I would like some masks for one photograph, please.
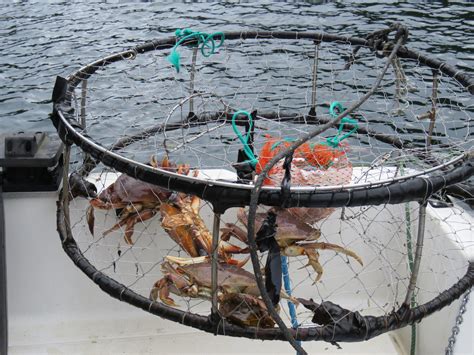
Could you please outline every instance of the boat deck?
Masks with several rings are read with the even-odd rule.
[[[103,321],[82,323],[79,321],[65,322],[51,334],[47,334],[39,328],[23,329],[27,343],[23,343],[20,335],[9,349],[10,354],[107,354],[134,354],[138,353],[157,354],[282,354],[294,354],[295,352],[288,343],[277,341],[266,341],[218,336],[184,327],[162,319],[148,315],[141,311],[134,318],[130,318],[105,322]],[[385,355],[398,354],[404,354],[393,335],[385,334],[368,341],[357,343],[341,343],[342,350],[326,342],[307,342],[303,344],[308,354],[381,354]],[[31,334],[38,334],[37,343],[32,342]],[[90,327],[97,328],[93,333]],[[121,329],[116,329],[119,323]],[[91,332],[97,336],[90,336]]]
[[[217,353],[252,354],[256,353],[281,354],[295,354],[294,350],[286,342],[253,340],[211,335],[159,318],[114,299],[104,293],[77,269],[61,248],[56,228],[56,193],[37,193],[33,194],[9,194],[5,196],[6,232],[9,329],[9,354],[134,354],[141,353],[164,354],[213,354]],[[382,335],[366,342],[340,344],[342,349],[325,342],[308,342],[303,345],[309,354],[329,353],[342,354],[405,354],[409,344],[409,327],[398,331]],[[418,326],[417,348],[420,354],[440,353],[444,348],[459,307],[458,300]],[[440,229],[450,225],[458,226],[459,234],[456,241],[466,245],[461,256],[468,260],[473,260],[472,233],[473,217],[469,214],[458,215],[455,209],[436,209],[428,208],[428,212],[435,221],[444,221],[429,224],[429,228]],[[472,354],[472,306],[470,306],[457,343],[457,354]],[[446,248],[452,248],[451,244],[446,244]]]

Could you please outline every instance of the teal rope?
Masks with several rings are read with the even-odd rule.
[[[193,31],[189,29],[177,29],[175,32],[176,37],[180,38],[171,51],[167,59],[175,68],[178,73],[180,69],[180,55],[177,51],[177,48],[184,42],[191,39],[197,39],[197,45],[200,49],[201,52],[204,57],[209,57],[213,54],[215,54],[216,50],[221,47],[224,41],[225,37],[223,32],[217,32],[210,34],[205,33],[197,31]],[[217,44],[216,42],[216,37],[221,38]]]
[[[347,138],[351,135],[357,130],[358,126],[358,122],[350,117],[344,117],[341,121],[339,126],[337,136],[327,138],[326,143],[330,147],[334,148],[338,147],[341,141]],[[330,114],[335,118],[339,115],[338,114],[344,111],[344,108],[340,102],[335,101],[331,103],[329,110]],[[353,128],[348,132],[341,136],[345,124],[352,124]]]
[[[239,140],[243,144],[243,148],[245,153],[249,159],[246,162],[250,163],[254,168],[259,160],[257,158],[251,149],[248,143],[249,139],[253,126],[253,121],[252,117],[250,113],[244,110],[236,111],[232,117],[232,127]],[[249,122],[249,130],[245,136],[242,135],[237,126],[235,122],[236,118],[241,114],[247,115]]]

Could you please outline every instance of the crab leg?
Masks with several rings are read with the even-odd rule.
[[[227,241],[232,237],[236,237],[236,238],[244,243],[248,243],[247,236],[247,232],[245,231],[240,227],[234,224],[230,223],[226,223],[224,227],[220,229],[222,233],[221,238],[221,240],[226,241]]]
[[[153,217],[157,212],[155,209],[147,209],[136,213],[136,214],[130,216],[125,219],[121,220],[109,229],[103,232],[103,237],[118,229],[125,225],[125,233],[124,237],[127,244],[131,245],[133,244],[132,237],[134,230],[134,225],[139,222],[143,222]]]
[[[94,230],[95,220],[94,209],[92,205],[89,205],[89,206],[86,211],[86,218],[89,230],[92,235],[94,235]]]
[[[168,261],[176,264],[182,266],[196,264],[198,264],[209,261],[209,257],[205,256],[189,258],[177,257],[168,255],[164,258]]]
[[[335,244],[323,242],[314,242],[312,243],[308,243],[301,245],[300,246],[304,248],[306,253],[310,249],[324,250],[326,249],[335,251],[344,254],[353,258],[362,266],[363,266],[363,262],[361,258],[354,252],[348,249],[347,249]]]
[[[86,211],[86,218],[89,230],[93,236],[94,234],[94,227],[95,221],[94,208],[96,208],[105,210],[114,209],[112,208],[118,209],[123,208],[127,206],[127,204],[122,203],[118,203],[104,202],[97,198],[90,200],[90,204]]]
[[[93,198],[95,199],[90,200],[90,205],[94,207],[95,208],[107,210],[114,209],[119,209],[127,207],[127,203],[121,202],[105,202],[98,198]]]
[[[177,264],[181,266],[191,265],[193,264],[197,264],[210,261],[208,256],[194,257],[189,258],[170,256],[164,256],[166,260]],[[242,260],[230,259],[226,260],[226,263],[230,265],[234,265],[238,267],[242,267],[247,263],[250,258],[251,257],[246,257],[246,258]]]
[[[308,264],[300,268],[301,269],[308,266],[312,266],[315,271],[316,271],[317,275],[316,280],[312,283],[314,284],[320,280],[322,276],[323,272],[323,268],[319,261],[319,253],[314,250],[308,249],[304,251],[308,258]]]

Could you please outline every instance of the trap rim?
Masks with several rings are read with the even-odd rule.
[[[133,59],[139,54],[154,50],[165,50],[173,47],[176,42],[175,36],[148,42],[128,50],[107,56],[83,67],[62,80],[62,88],[55,87],[54,104],[52,119],[62,140],[69,144],[75,143],[92,156],[106,165],[129,175],[165,188],[193,194],[212,202],[226,201],[226,205],[220,209],[248,205],[251,191],[255,185],[204,179],[181,175],[160,169],[151,167],[115,153],[99,144],[82,132],[83,128],[74,118],[71,100],[74,89],[81,81],[86,80],[100,68],[120,60]],[[290,187],[289,206],[312,207],[331,207],[352,206],[425,200],[428,196],[444,187],[463,181],[474,174],[474,161],[472,151],[459,155],[450,161],[413,174],[369,183],[351,184],[331,186],[294,186]],[[373,43],[367,39],[314,32],[288,32],[251,31],[247,32],[224,32],[225,40],[266,39],[285,39],[298,40],[302,39],[325,42],[340,42],[368,48],[375,51],[382,50],[387,43],[379,42]],[[425,56],[401,46],[397,53],[398,57],[413,59],[433,69],[438,70],[454,79],[474,95],[474,79],[443,62]],[[274,206],[281,205],[281,188],[277,186],[264,186],[258,203]],[[442,169],[446,172],[443,176],[428,177],[422,175]],[[185,44],[191,44],[195,41],[191,40]]]
[[[69,201],[61,195],[57,204],[57,226],[59,235],[64,251],[79,269],[105,292],[112,297],[163,318],[204,331],[215,334],[253,339],[287,341],[286,337],[278,327],[270,329],[238,326],[221,319],[216,323],[212,318],[185,311],[168,306],[159,302],[155,302],[131,290],[122,284],[101,272],[83,255],[72,235],[71,226],[68,215]],[[333,325],[302,327],[296,329],[288,328],[288,330],[296,340],[305,341],[349,342],[364,341],[392,330],[395,330],[414,323],[452,303],[465,292],[471,288],[474,282],[474,261],[470,261],[465,274],[453,285],[428,302],[411,309],[403,305],[396,311],[384,316],[361,316],[361,326],[356,335],[345,333],[343,329],[338,328]]]

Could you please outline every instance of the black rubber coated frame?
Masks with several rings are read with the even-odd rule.
[[[61,196],[57,208],[57,223],[59,235],[65,252],[75,264],[81,270],[106,293],[115,298],[135,306],[160,317],[211,333],[236,337],[243,337],[252,339],[271,340],[286,340],[280,329],[276,328],[268,329],[252,327],[242,327],[228,323],[223,318],[217,327],[210,318],[170,307],[160,302],[154,302],[138,294],[96,269],[84,256],[74,240],[70,227],[69,221],[65,219]],[[412,324],[450,304],[474,285],[474,262],[470,262],[466,274],[455,284],[430,301],[409,310],[405,306],[385,316],[374,317],[370,316],[362,316],[356,312],[352,313],[357,320],[352,328],[346,329],[335,331],[336,324],[294,329],[289,330],[297,340],[307,341],[312,340],[322,340],[330,342],[346,341],[351,342],[367,340],[389,331],[401,328],[407,325]],[[359,328],[359,324],[364,324],[365,328]]]
[[[88,137],[74,118],[74,110],[71,104],[71,93],[80,82],[90,76],[99,68],[121,60],[133,58],[137,55],[148,51],[170,49],[176,42],[175,36],[163,39],[149,42],[129,50],[100,59],[82,68],[70,76],[68,80],[60,78],[60,85],[56,85],[53,96],[54,106],[52,120],[62,140],[68,144],[76,144],[86,153],[110,167],[144,181],[177,191],[194,194],[212,203],[217,213],[232,207],[249,205],[250,190],[216,184],[211,185],[204,181],[186,181],[161,171],[137,165],[119,156],[112,156],[106,148],[96,149],[101,145]],[[289,207],[332,207],[389,204],[395,204],[408,201],[423,201],[439,190],[467,179],[474,174],[474,159],[466,154],[460,162],[442,175],[416,177],[383,185],[375,183],[361,188],[338,188],[330,191],[316,188],[310,191],[296,191],[292,189],[289,198]],[[368,46],[369,42],[366,39],[310,32],[225,32],[225,40],[266,38],[279,39],[303,39],[315,41],[349,43],[355,46]],[[455,79],[470,92],[474,94],[474,80],[467,75],[440,61],[426,57],[402,46],[398,53],[398,57],[414,59]],[[278,187],[262,191],[258,203],[271,206],[279,206],[281,202],[281,193]],[[386,136],[370,132],[377,139],[390,143]],[[396,146],[400,146],[399,140],[391,142]],[[384,48],[370,48],[376,50],[381,50]]]
[[[150,183],[169,189],[197,195],[213,204],[215,212],[220,213],[231,207],[249,205],[251,190],[209,184],[204,181],[187,181],[150,168],[137,165],[120,156],[115,156],[88,137],[74,118],[71,95],[75,87],[99,68],[117,61],[131,58],[146,51],[169,49],[175,44],[175,36],[165,39],[149,42],[127,51],[109,56],[86,66],[70,76],[67,80],[59,78],[53,94],[54,109],[51,118],[62,140],[68,145],[75,144],[95,159],[121,172]],[[474,174],[474,158],[466,153],[461,160],[438,175],[413,177],[405,180],[391,182],[384,185],[379,183],[359,188],[338,188],[331,190],[292,191],[285,199],[286,207],[333,207],[390,204],[397,204],[410,201],[424,201],[436,191],[467,179]],[[282,330],[275,328],[269,329],[236,326],[222,319],[217,325],[208,317],[182,311],[148,299],[134,292],[96,269],[84,256],[74,240],[65,211],[69,207],[61,205],[65,199],[61,197],[57,207],[57,226],[64,250],[76,265],[80,269],[107,294],[158,316],[211,333],[266,340],[286,340]],[[458,282],[426,304],[410,309],[405,305],[398,310],[381,317],[362,316],[356,312],[350,312],[352,319],[351,323],[331,324],[289,330],[297,340],[354,341],[366,340],[388,331],[397,329],[416,322],[451,303],[474,285],[474,262],[470,262],[467,272]],[[225,32],[226,40],[265,38],[298,40],[303,39],[326,42],[343,42],[358,46],[370,47],[368,40],[320,33],[274,32]],[[397,53],[399,57],[414,59],[455,79],[474,95],[474,86],[472,78],[437,60],[428,58],[403,47]],[[281,206],[282,194],[279,188],[263,189],[258,203],[273,206]],[[335,312],[346,310],[336,305],[325,303],[328,308]],[[309,308],[313,305],[316,312],[320,307],[308,300]],[[399,145],[399,141],[388,144]],[[371,48],[380,51],[384,48]]]

